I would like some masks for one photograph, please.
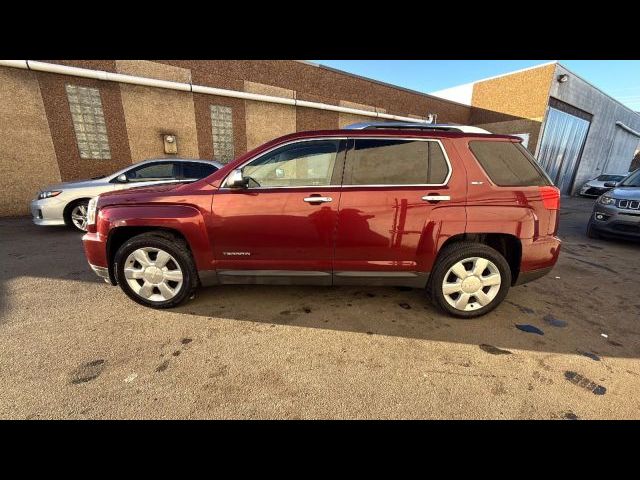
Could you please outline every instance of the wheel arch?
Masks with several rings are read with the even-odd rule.
[[[461,242],[472,242],[486,245],[498,251],[506,260],[510,267],[512,280],[510,285],[514,285],[519,275],[522,256],[522,244],[520,239],[514,235],[503,233],[466,233],[454,235],[448,238],[439,248],[434,264],[437,262],[441,253],[447,246]]]

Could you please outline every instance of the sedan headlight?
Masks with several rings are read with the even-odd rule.
[[[43,191],[38,194],[38,200],[54,197],[63,192],[61,191]]]
[[[97,205],[98,197],[94,197],[89,200],[89,201],[87,209],[87,225],[91,225],[95,224],[97,208]]]
[[[614,205],[616,201],[616,199],[612,197],[606,195],[602,195],[598,200],[598,204],[599,203],[603,205]]]

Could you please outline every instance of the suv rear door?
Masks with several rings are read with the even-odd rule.
[[[331,284],[331,278],[337,210],[340,199],[340,181],[342,174],[345,140],[331,138],[297,140],[261,154],[242,166],[243,176],[251,178],[247,188],[227,188],[224,183],[213,196],[211,238],[218,277],[222,283],[290,283]]]
[[[464,204],[465,188],[465,173],[463,169],[453,171],[442,140],[433,138],[384,137],[376,137],[350,139],[347,151],[342,192],[338,217],[334,265],[334,284],[358,284],[366,278],[368,283],[419,286],[424,286],[434,255],[434,244],[440,234],[439,222],[431,222],[434,211]],[[463,215],[457,219],[464,232],[464,207],[455,210]]]

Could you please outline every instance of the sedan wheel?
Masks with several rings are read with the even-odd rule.
[[[87,204],[81,203],[73,207],[70,217],[73,224],[76,228],[83,231],[87,231]]]
[[[136,295],[150,302],[165,302],[174,298],[180,291],[183,285],[184,278],[183,273],[176,259],[171,255],[162,249],[153,247],[143,247],[135,250],[129,254],[125,261],[124,268],[124,275],[129,286]]]

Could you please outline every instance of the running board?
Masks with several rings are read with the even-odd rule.
[[[425,288],[429,274],[424,272],[397,272],[375,271],[341,271],[332,273],[323,271],[271,270],[208,270],[198,272],[202,286],[230,284],[242,285],[251,284],[276,285],[318,285],[329,286],[333,285],[340,286],[344,285],[379,286],[403,286],[417,288]]]

